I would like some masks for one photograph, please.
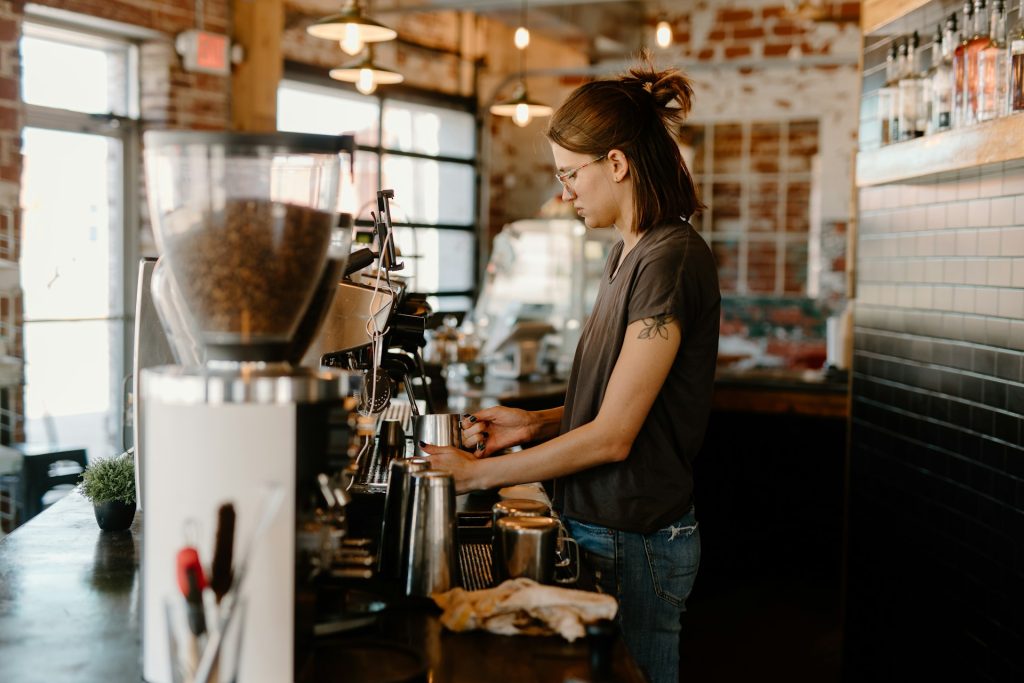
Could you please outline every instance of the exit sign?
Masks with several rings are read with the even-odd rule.
[[[181,55],[185,71],[223,75],[230,74],[231,61],[230,56],[231,46],[230,39],[224,35],[198,30],[188,30],[178,35],[175,43],[177,52]]]

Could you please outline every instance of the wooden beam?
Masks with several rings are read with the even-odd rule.
[[[277,89],[283,73],[282,37],[284,32],[284,0],[233,0],[234,40],[245,49],[244,61],[235,67],[232,77],[232,125],[235,130],[246,132],[269,132],[277,130],[276,115]]]
[[[863,0],[861,8],[861,23],[862,33],[867,35],[901,17],[927,4],[931,0]]]

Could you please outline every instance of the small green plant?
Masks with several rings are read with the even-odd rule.
[[[90,464],[85,470],[79,489],[84,496],[94,503],[104,503],[112,501],[119,501],[129,505],[135,504],[136,496],[134,472],[134,460],[130,452],[119,456],[102,459]]]

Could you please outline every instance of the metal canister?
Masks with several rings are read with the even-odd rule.
[[[495,504],[492,508],[492,576],[495,583],[499,583],[507,578],[502,547],[498,533],[498,524],[501,519],[508,517],[550,517],[551,513],[550,506],[543,502],[530,499],[505,499]]]
[[[505,578],[529,578],[541,583],[549,584],[553,582],[555,563],[555,550],[559,527],[557,520],[549,517],[507,517],[499,520],[496,532],[502,551],[501,575]]]
[[[411,504],[411,478],[414,473],[430,469],[429,460],[422,458],[401,459],[391,460],[389,468],[389,479],[385,502],[384,517],[378,563],[380,574],[387,578],[396,578],[400,575],[402,564],[402,557],[408,545],[408,527]]]
[[[402,558],[402,580],[406,595],[429,596],[433,593],[446,591],[460,584],[458,555],[456,538],[455,489],[453,476],[448,472],[436,470],[414,472],[411,477],[411,507],[408,519],[408,551]]]

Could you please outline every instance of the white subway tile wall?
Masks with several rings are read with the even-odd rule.
[[[963,341],[1024,351],[1024,163],[1015,162],[942,174],[891,185],[861,188],[859,196],[858,306],[933,313],[943,315],[942,337],[956,329]]]

